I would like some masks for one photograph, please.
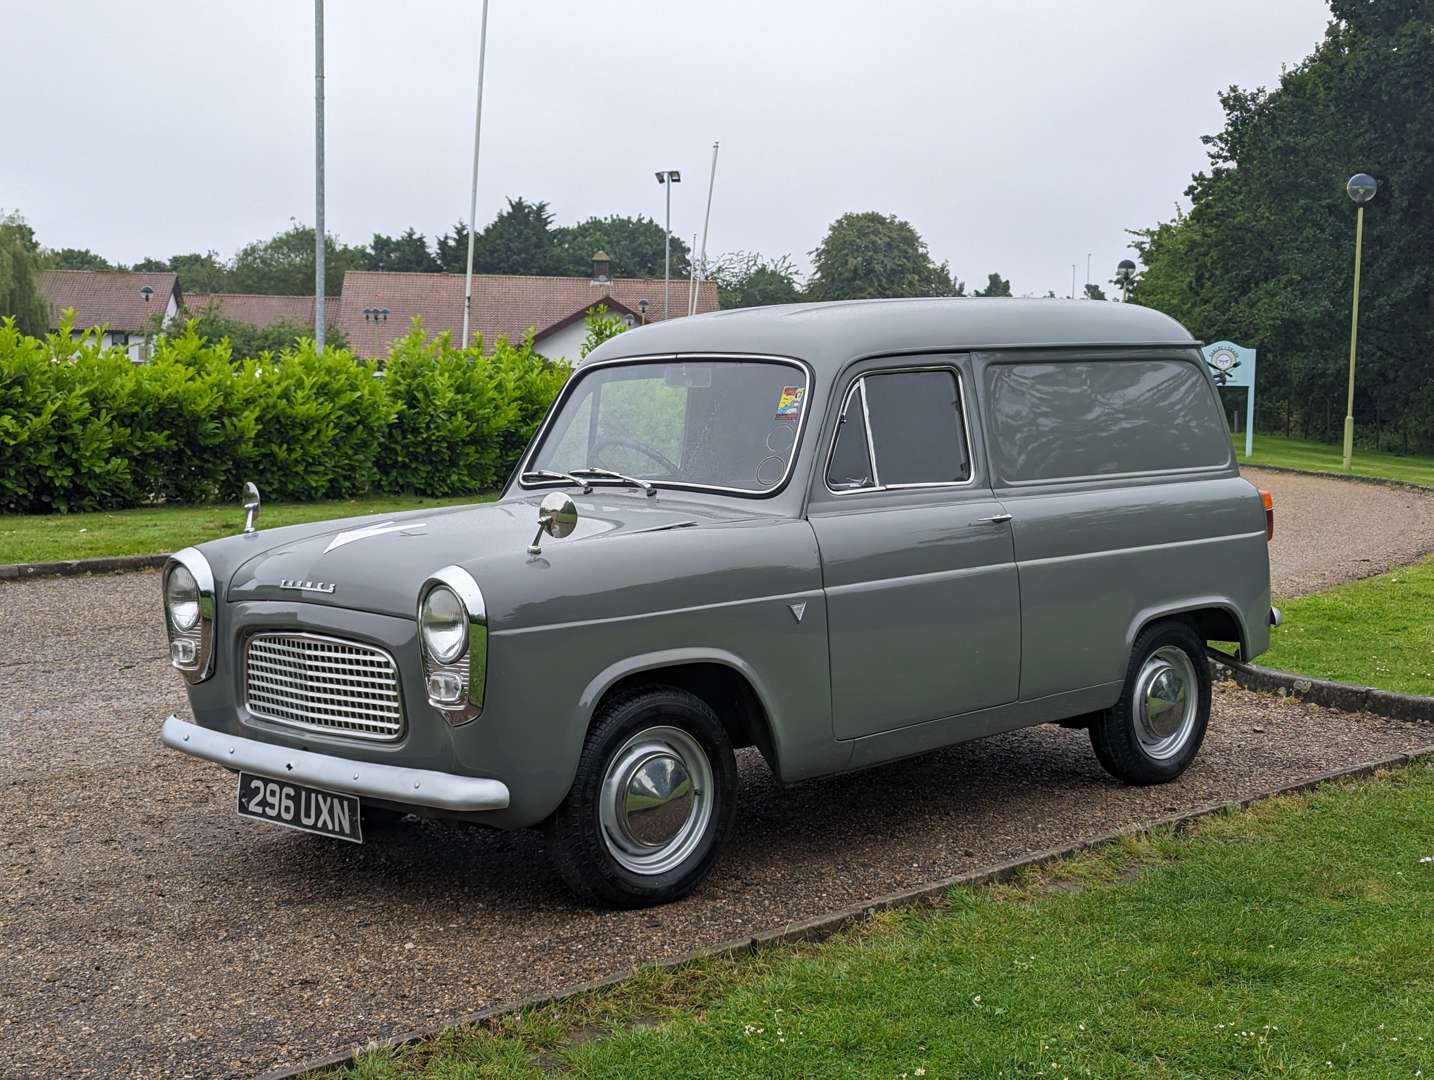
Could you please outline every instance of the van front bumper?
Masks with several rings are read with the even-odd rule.
[[[509,788],[499,780],[359,761],[280,746],[215,731],[170,715],[164,722],[161,735],[163,745],[225,767],[332,791],[396,803],[457,812],[500,810],[509,807]]]

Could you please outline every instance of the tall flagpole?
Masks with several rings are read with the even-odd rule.
[[[719,143],[714,141],[708,191],[698,266],[696,277],[696,284],[690,296],[689,315],[694,315],[698,296],[705,273],[705,257],[716,169]]]
[[[466,348],[470,340],[470,331],[476,214],[482,107],[488,9],[488,0],[483,0],[482,6],[476,107],[469,223],[461,346]]]
[[[315,70],[316,150],[315,283],[314,315],[315,325],[314,336],[317,349],[322,350],[324,346],[326,325],[325,300],[326,289],[325,272],[326,243],[325,238],[324,118],[324,53],[323,0],[315,0]]]

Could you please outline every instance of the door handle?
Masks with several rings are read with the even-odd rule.
[[[1001,513],[978,519],[983,522],[993,524],[1000,524],[1008,522],[1012,520],[1012,515],[1008,513]]]

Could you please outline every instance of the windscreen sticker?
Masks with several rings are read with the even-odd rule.
[[[781,420],[796,420],[800,414],[805,390],[805,386],[789,386],[782,389],[777,406],[776,419]]]

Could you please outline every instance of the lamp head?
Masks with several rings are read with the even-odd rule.
[[[1375,196],[1378,187],[1377,182],[1373,177],[1365,173],[1360,173],[1350,178],[1346,186],[1346,191],[1352,201],[1359,205],[1369,202]]]

